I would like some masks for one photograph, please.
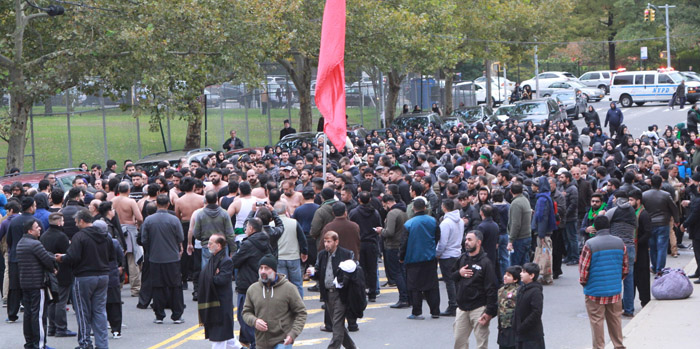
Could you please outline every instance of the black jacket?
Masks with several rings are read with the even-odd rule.
[[[325,287],[325,274],[329,256],[329,253],[324,249],[318,253],[318,256],[315,267],[315,273],[313,278],[318,281],[318,285],[320,292],[320,301],[327,301],[328,297],[328,293]],[[339,267],[340,262],[350,259],[354,260],[355,257],[353,252],[338,245],[334,257],[331,262],[333,269],[333,274],[336,278],[342,271]]]
[[[281,130],[280,131],[280,140],[286,136],[287,135],[296,133],[296,131],[294,128],[290,127],[288,128],[284,128]]]
[[[10,262],[17,262],[17,246],[19,242],[25,233],[24,228],[24,224],[29,221],[35,219],[33,214],[24,212],[12,218],[8,229],[6,242],[9,250],[8,255]]]
[[[497,248],[499,237],[499,227],[497,223],[490,217],[481,222],[481,223],[475,228],[483,233],[483,239],[481,248],[486,254],[488,258],[492,261],[498,261],[498,248]]]
[[[238,250],[232,257],[234,268],[238,269],[236,280],[236,291],[240,293],[245,293],[251,284],[257,281],[259,277],[258,271],[260,259],[267,254],[272,253],[269,236],[264,232],[256,232],[242,241]]]
[[[689,235],[691,239],[700,240],[700,196],[696,196],[691,202],[689,207],[687,211],[688,213],[686,220],[683,222],[683,226],[688,230]],[[640,227],[642,226],[642,222],[640,220]],[[700,249],[700,246],[696,247]]]
[[[357,223],[360,228],[360,238],[361,242],[378,243],[378,235],[374,229],[376,227],[380,227],[382,226],[380,214],[373,207],[369,205],[360,205],[358,206],[350,212],[348,218],[353,222]]]
[[[54,256],[48,252],[37,238],[29,234],[24,234],[17,245],[17,257],[18,261],[20,285],[21,289],[38,289],[44,287],[44,280],[45,272],[52,272],[55,268],[54,264],[55,262]]]
[[[50,225],[49,229],[41,235],[40,240],[47,251],[52,254],[58,253],[65,254],[68,250],[70,243],[70,241],[65,233],[61,230],[60,226]],[[67,287],[72,283],[73,277],[70,266],[66,264],[59,265],[57,277],[59,286]]]
[[[73,236],[80,230],[76,225],[75,221],[74,216],[78,211],[85,208],[82,203],[74,200],[71,200],[67,202],[65,207],[60,211],[64,217],[64,227],[63,229],[66,235],[72,240]]]
[[[516,304],[514,315],[513,328],[516,330],[517,342],[537,340],[544,336],[543,327],[541,318],[543,310],[543,300],[542,285],[535,281],[520,287],[517,295]]]
[[[454,266],[450,277],[456,282],[457,292],[457,303],[459,308],[464,311],[469,311],[486,305],[485,313],[493,317],[497,316],[498,305],[497,303],[498,283],[493,263],[486,255],[482,249],[478,254],[474,256],[464,253],[459,257],[458,261]],[[467,278],[461,276],[459,270],[467,264],[474,273],[471,277]]]
[[[112,238],[95,226],[89,226],[79,231],[73,237],[67,252],[63,257],[62,262],[72,267],[74,277],[108,275],[110,268],[108,263],[116,258],[112,242]]]
[[[637,238],[637,246],[636,253],[639,253],[640,249],[648,249],[648,245],[651,234],[651,218],[648,212],[644,208],[640,213],[638,217]],[[700,210],[700,201],[695,209]],[[700,237],[700,235],[696,235],[696,236]]]
[[[643,193],[643,204],[645,208],[649,213],[651,217],[652,226],[659,226],[668,225],[672,216],[677,223],[678,221],[679,213],[678,209],[671,196],[665,191],[656,189],[652,189]]]
[[[284,226],[283,222],[279,216],[275,211],[271,211],[273,221],[276,226],[264,225],[262,230],[267,234],[268,238],[268,242],[271,248],[271,253],[276,257],[278,257],[278,242],[280,238],[284,232]],[[244,222],[244,226],[246,226],[249,220],[255,217],[256,211],[251,211],[248,216]],[[257,264],[255,273],[257,281]]]
[[[223,149],[228,151],[229,150],[239,149],[244,148],[244,144],[240,138],[236,137],[235,139],[231,138],[227,139],[223,145]]]

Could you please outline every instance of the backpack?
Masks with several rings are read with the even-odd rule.
[[[556,201],[552,199],[554,210],[554,215],[556,219],[556,224],[557,228],[559,228],[561,223],[561,217],[559,216],[558,209],[558,205]]]

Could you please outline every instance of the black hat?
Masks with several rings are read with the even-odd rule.
[[[610,226],[609,220],[607,216],[603,215],[600,215],[595,218],[594,222],[594,226],[596,230],[608,229]]]
[[[454,170],[449,174],[449,178],[454,178],[460,176],[461,173],[459,171],[455,170]]]
[[[329,188],[324,188],[321,193],[321,197],[325,200],[328,200],[332,199],[335,195],[333,189]]]
[[[266,254],[260,259],[259,263],[259,267],[263,265],[265,265],[277,272],[277,265],[278,261],[277,260],[274,256],[270,254]]]
[[[442,183],[447,183],[448,179],[448,176],[446,172],[443,172],[438,175],[438,181]]]
[[[21,205],[22,211],[26,211],[27,210],[33,206],[35,202],[34,198],[29,196],[26,196],[22,198]]]

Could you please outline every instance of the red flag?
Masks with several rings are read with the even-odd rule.
[[[346,101],[344,71],[344,56],[346,17],[346,5],[345,0],[327,0],[325,5],[322,28],[315,97],[316,104],[321,114],[324,118],[324,131],[329,141],[341,152],[345,146],[346,140]]]

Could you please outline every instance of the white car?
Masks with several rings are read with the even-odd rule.
[[[457,103],[463,100],[467,100],[469,95],[471,97],[472,89],[476,97],[476,103],[486,103],[486,88],[484,83],[483,83],[467,81],[458,83],[453,86],[453,100]],[[504,102],[509,100],[511,93],[508,90],[504,96],[502,89],[499,94],[498,86],[492,83],[491,88],[491,93],[494,104],[501,104]]]
[[[502,77],[493,77],[492,75],[491,79],[493,84],[498,85],[502,91],[504,87],[505,86],[507,90],[511,92],[514,90],[515,86],[515,82],[504,78]],[[475,79],[474,81],[479,83],[483,83],[487,80],[485,76],[481,76],[481,77]]]
[[[603,70],[601,71],[593,71],[585,73],[579,77],[579,81],[586,86],[591,87],[602,89],[609,93],[609,86],[611,78],[618,71],[612,70]]]
[[[568,72],[543,72],[538,75],[539,79],[540,86],[548,86],[552,83],[558,81],[569,81],[571,80],[578,81],[577,77],[572,74]],[[527,85],[534,93],[536,90],[536,86],[537,86],[535,77],[531,78],[531,79],[521,82],[521,86],[524,90]]]

